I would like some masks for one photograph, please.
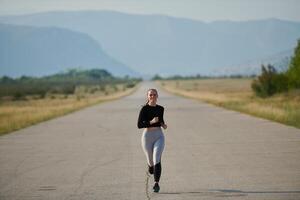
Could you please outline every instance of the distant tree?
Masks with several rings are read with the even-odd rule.
[[[135,82],[131,81],[132,82],[128,82],[126,85],[127,88],[132,88],[137,84]]]
[[[22,82],[27,81],[29,81],[33,79],[32,77],[26,76],[21,76],[18,80]]]
[[[199,74],[198,73],[195,77],[195,79],[199,79],[203,77]]]
[[[171,77],[170,78],[170,79],[175,80],[180,80],[185,78],[180,75],[175,75]]]
[[[230,77],[228,78],[235,78],[238,79],[246,77],[240,74],[233,74],[228,76]]]
[[[20,92],[22,91],[19,91],[15,92],[13,96],[15,98],[12,100],[24,100],[25,99],[24,96],[25,96],[24,93]]]
[[[109,78],[107,77],[111,78],[113,76],[110,73],[105,70],[99,69],[91,69],[93,70],[89,70],[86,72],[88,76],[94,79]]]
[[[262,74],[256,79],[252,82],[251,86],[252,88],[255,92],[257,96],[264,97],[272,96],[274,94],[278,92],[286,91],[288,89],[287,84],[288,80],[286,75],[283,73],[277,73],[276,69],[271,65],[266,66],[262,65]]]
[[[157,74],[156,73],[152,79],[153,80],[162,80],[162,77]]]
[[[78,75],[79,69],[73,68],[70,69],[68,69],[67,75],[71,76],[72,77],[76,76],[77,73]]]
[[[294,51],[294,55],[291,60],[288,71],[287,70],[287,75],[289,79],[289,88],[300,88],[300,40],[299,38],[297,45],[297,46]]]
[[[7,76],[3,76],[2,78],[1,76],[0,83],[6,84],[7,83],[13,83],[16,81],[12,78]]]

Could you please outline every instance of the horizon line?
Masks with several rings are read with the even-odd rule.
[[[137,13],[122,11],[117,10],[101,9],[83,9],[75,10],[69,9],[71,10],[60,9],[62,10],[47,10],[43,11],[29,12],[17,14],[1,14],[0,12],[0,17],[15,17],[26,16],[43,14],[52,13],[63,13],[88,12],[108,12],[131,15],[142,16],[158,16],[167,17],[171,18],[188,20],[201,22],[209,24],[209,23],[222,22],[249,22],[256,21],[275,20],[293,22],[300,22],[300,20],[288,19],[281,18],[275,17],[271,17],[252,19],[241,20],[225,19],[207,20],[203,20],[195,18],[186,17],[170,15],[171,14],[153,13],[149,14],[141,13],[135,12]]]

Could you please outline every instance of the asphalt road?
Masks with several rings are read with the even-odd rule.
[[[141,129],[137,129],[136,124],[139,110],[145,102],[146,89],[154,86],[150,83],[145,82],[138,91],[131,95],[122,99],[93,106],[68,115],[44,122],[0,137],[0,200],[46,200],[50,199],[65,200],[103,200],[107,199],[120,200],[168,199],[172,200],[207,199],[266,199],[279,200],[300,199],[300,130],[295,128],[216,107],[203,103],[171,95],[159,90],[159,104],[165,106],[165,120],[169,127],[165,132],[166,145],[162,158],[161,192],[157,194],[152,192],[153,178],[146,175],[146,159],[141,147]]]

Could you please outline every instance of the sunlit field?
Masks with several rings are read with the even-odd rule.
[[[198,79],[196,80],[177,80],[159,81],[158,83],[166,90],[175,94],[196,99],[210,103],[218,106],[237,111],[250,114],[259,117],[272,120],[285,124],[300,128],[300,91],[295,90],[286,93],[278,94],[268,98],[260,98],[255,96],[251,89],[251,85],[252,79]]]
[[[103,91],[98,90],[95,92],[92,88],[80,87],[78,88],[75,94],[70,95],[60,94],[55,94],[47,95],[43,98],[32,96],[27,96],[26,99],[20,100],[2,99],[0,105],[0,134],[8,133],[37,123],[43,121],[75,111],[85,107],[107,101],[113,100],[130,94],[137,89],[137,85],[132,88],[127,88],[122,83],[117,86],[111,87],[111,88],[107,86]]]

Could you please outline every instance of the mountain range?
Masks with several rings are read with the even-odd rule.
[[[15,25],[0,24],[0,67],[1,65],[0,75],[8,75],[14,77],[25,75],[32,76],[39,76],[52,74],[66,70],[69,68],[80,68],[82,69],[97,68],[105,69],[113,74],[117,76],[126,76],[124,75],[138,76],[138,74],[123,64],[117,61],[105,53],[97,41],[96,41],[86,34],[72,31],[63,28],[47,27],[38,27]]]
[[[300,22],[296,22],[276,19],[271,19],[247,21],[218,21],[207,23],[201,21],[160,15],[144,15],[128,14],[111,11],[78,11],[66,12],[60,11],[17,16],[0,16],[0,22],[5,23],[19,25],[26,25],[38,27],[57,27],[86,34],[101,45],[103,51],[121,63],[142,74],[147,75],[159,74],[164,76],[177,74],[184,75],[190,75],[197,74],[208,75],[218,73],[225,73],[230,74],[238,72],[242,74],[249,72],[249,62],[253,68],[260,69],[261,61],[271,58],[278,59],[282,56],[282,52],[287,52],[292,53],[300,36]],[[285,54],[288,58],[292,55]]]

